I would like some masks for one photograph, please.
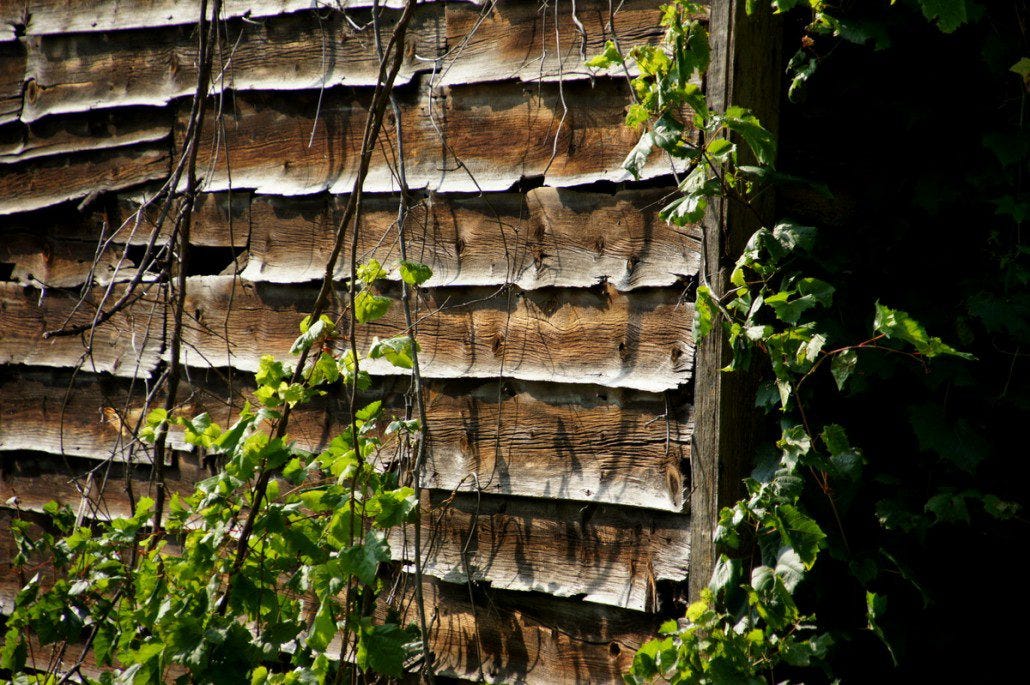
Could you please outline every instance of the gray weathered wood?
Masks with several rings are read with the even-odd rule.
[[[422,504],[423,573],[451,583],[485,582],[497,589],[544,592],[555,597],[580,597],[584,600],[652,613],[658,609],[657,580],[683,581],[687,575],[689,552],[689,515],[664,514],[623,507],[584,505],[578,503],[467,495],[452,497],[443,492],[425,492]],[[397,528],[390,536],[395,558],[413,560],[413,536]]]
[[[627,55],[634,46],[657,43],[663,32],[659,25],[660,13],[658,4],[644,0],[609,4],[607,0],[580,0],[575,6],[582,33],[576,26],[570,1],[544,5],[516,0],[501,0],[484,16],[479,7],[457,4],[447,4],[447,42],[452,48],[440,71],[439,83],[449,85],[515,79],[528,82],[584,79],[599,75],[625,76],[622,66],[608,70],[589,69],[584,61],[602,52],[606,41],[613,39],[608,14],[614,10],[616,35],[620,46]],[[630,64],[631,74],[636,75],[635,65]]]
[[[124,189],[167,177],[170,171],[171,157],[166,143],[158,142],[123,147],[86,154],[60,156],[33,160],[5,167],[0,175],[0,215],[31,211],[63,202],[109,191]]]
[[[731,351],[718,325],[698,347],[695,386],[696,421],[695,444],[691,462],[693,532],[691,546],[690,596],[695,599],[709,582],[716,558],[714,534],[720,508],[737,500],[743,493],[742,481],[750,467],[754,434],[754,376],[739,372],[728,374],[721,371],[731,360]],[[712,60],[708,75],[708,103],[718,111],[732,104],[752,108],[766,127],[775,132],[780,90],[780,25],[767,4],[757,4],[752,15],[745,14],[745,0],[714,0],[711,11]],[[707,251],[702,266],[715,293],[725,293],[733,265],[757,225],[754,212],[731,201],[713,201],[704,223]],[[760,213],[770,208],[766,205],[757,206]]]
[[[32,121],[48,115],[131,105],[164,105],[175,98],[191,94],[196,90],[198,45],[194,25],[159,25],[154,28],[98,34],[82,33],[31,36],[25,41],[29,52],[25,78],[29,81],[22,121]],[[379,72],[370,11],[360,10],[351,19],[364,29],[358,30],[339,13],[318,14],[305,12],[268,17],[259,21],[232,20],[225,23],[224,34],[227,44],[215,59],[225,63],[225,69],[216,67],[212,91],[269,89],[280,90],[315,89],[336,86],[374,86]],[[419,9],[409,29],[405,63],[397,78],[398,85],[409,82],[417,70],[425,70],[444,49],[443,7],[432,3]],[[397,13],[387,11],[382,18],[382,32],[388,37]]]
[[[21,112],[23,85],[26,66],[26,52],[23,44],[19,41],[3,41],[2,36],[2,25],[0,25],[0,126],[17,120]]]
[[[428,378],[502,377],[570,383],[588,383],[658,392],[675,388],[689,381],[692,366],[691,305],[681,301],[679,292],[657,289],[621,294],[614,290],[548,290],[524,292],[481,288],[427,290],[421,304],[418,327],[423,375]],[[184,363],[198,368],[231,366],[253,372],[262,353],[289,359],[289,350],[298,333],[297,325],[314,299],[316,288],[242,282],[229,277],[199,277],[190,279],[185,309],[195,315],[184,334]],[[357,330],[358,349],[367,350],[376,336],[383,339],[406,333],[401,307],[395,305],[385,317]],[[368,371],[379,374],[402,373],[382,360],[365,361]]]
[[[505,191],[525,177],[543,176],[548,186],[565,187],[602,180],[625,181],[630,175],[620,166],[641,135],[624,125],[625,82],[602,78],[592,85],[588,82],[567,83],[560,93],[555,83],[529,88],[517,83],[459,86],[414,95],[401,106],[409,186],[445,192]],[[211,144],[201,145],[198,169],[209,169],[206,190],[217,191],[233,188],[255,189],[258,194],[299,195],[323,192],[350,193],[357,167],[369,92],[335,88],[323,92],[321,108],[317,89],[287,94],[256,92],[239,93],[232,101],[236,111],[229,113],[223,142],[233,153],[213,158]],[[392,156],[380,146],[374,154],[364,188],[367,193],[397,192]],[[669,162],[656,153],[642,171],[643,179],[670,173]],[[187,107],[180,109],[177,141],[183,135]],[[217,131],[213,113],[203,130]],[[383,135],[394,135],[389,125]]]

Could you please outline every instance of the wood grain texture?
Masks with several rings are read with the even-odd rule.
[[[172,120],[169,112],[153,108],[123,108],[117,110],[85,113],[57,118],[49,118],[27,125],[17,124],[22,133],[19,144],[0,150],[0,165],[17,163],[38,158],[87,151],[97,151],[141,143],[155,142],[170,137],[172,130]]]
[[[635,391],[538,383],[488,381],[471,387],[467,382],[434,384],[426,402],[427,424],[431,442],[427,458],[424,485],[444,490],[481,491],[486,493],[593,502],[607,502],[651,509],[681,511],[685,500],[684,473],[689,455],[692,424],[687,407],[665,414],[669,406],[661,396]]]
[[[714,537],[720,511],[744,496],[743,480],[751,468],[754,452],[756,413],[754,399],[758,381],[755,369],[731,374],[722,371],[733,359],[726,333],[718,325],[698,347],[696,390],[697,425],[695,449],[691,463],[692,479],[691,508],[694,518],[691,546],[694,551],[689,586],[691,600],[697,599],[708,584],[718,557]],[[709,106],[719,112],[732,104],[748,107],[774,135],[776,133],[781,74],[775,65],[781,64],[782,32],[780,21],[765,4],[749,12],[745,0],[715,0],[712,4],[712,57],[708,75]],[[748,206],[738,202],[717,198],[708,207],[703,226],[706,236],[705,268],[714,294],[723,293],[732,287],[730,279],[735,263],[753,232],[773,216],[775,198],[769,193]],[[752,163],[746,152],[739,162]]]
[[[685,505],[685,479],[692,426],[687,408],[665,417],[666,406],[661,396],[633,391],[512,381],[463,381],[429,382],[426,396],[429,448],[423,485],[440,490],[470,492],[480,489],[487,494],[617,504],[679,513]],[[0,452],[30,450],[95,459],[127,460],[131,429],[145,412],[146,384],[83,372],[72,376],[71,371],[8,367],[0,373]],[[206,411],[224,427],[232,423],[254,386],[250,374],[237,374],[229,385],[227,369],[206,371],[192,370],[184,379],[179,412],[192,416]],[[293,413],[289,434],[300,446],[318,450],[347,425],[347,401],[335,393]],[[388,416],[403,415],[404,380],[381,379],[367,400],[382,399]],[[189,452],[177,427],[169,433],[172,447]],[[132,459],[148,459],[145,452],[137,450]]]
[[[4,0],[27,6],[31,16],[26,32],[31,35],[86,32],[97,32],[195,23],[199,17],[200,0]],[[252,19],[277,16],[305,10],[330,8],[363,9],[372,7],[374,0],[226,0],[223,4],[222,19],[245,17]],[[403,6],[403,0],[383,0],[379,6],[396,9]],[[421,2],[436,2],[440,0],[421,0]],[[474,2],[478,0],[450,0]]]
[[[516,0],[502,0],[495,3],[483,19],[480,8],[459,4],[447,5],[447,42],[453,49],[441,70],[440,84],[449,85],[513,79],[530,82],[585,79],[598,75],[624,76],[623,68],[608,70],[589,69],[584,64],[585,60],[602,52],[606,41],[613,38],[609,10],[614,10],[615,36],[626,55],[634,46],[657,43],[663,32],[659,26],[660,12],[658,5],[647,0],[632,0],[611,5],[605,0],[581,0],[575,4],[576,12],[574,20],[572,3],[537,4]],[[576,27],[575,19],[579,20],[583,32]]]
[[[157,142],[81,154],[71,154],[34,160],[5,167],[0,177],[0,216],[43,208],[69,200],[83,198],[92,194],[123,189],[166,177],[169,173],[171,160],[167,144]]]
[[[402,122],[409,186],[447,192],[505,191],[525,177],[544,177],[547,185],[563,187],[601,180],[622,181],[629,178],[621,163],[640,137],[638,132],[624,125],[624,108],[630,102],[625,83],[610,79],[566,84],[561,93],[555,84],[527,87],[518,83],[460,86],[430,92],[409,93],[402,106]],[[254,189],[258,194],[301,195],[321,192],[350,193],[359,160],[360,141],[367,112],[368,91],[333,88],[321,93],[312,90],[286,94],[259,92],[240,93],[232,100],[236,110],[228,113],[222,142],[231,153],[214,158],[209,144],[202,145],[198,169],[210,169],[206,188],[214,192],[231,188]],[[368,193],[397,192],[392,151],[378,147],[363,189]],[[670,172],[669,164],[656,154],[642,171],[645,179]],[[187,114],[184,104],[179,113],[176,137],[180,148]],[[204,131],[218,130],[212,113]],[[395,136],[394,126],[387,124],[383,136]]]
[[[583,506],[579,503],[468,495],[449,497],[443,492],[426,492],[422,500],[423,573],[451,583],[484,582],[496,589],[543,592],[556,597],[577,597],[583,600],[654,613],[658,609],[657,580],[680,582],[686,579],[689,554],[689,516],[602,505]],[[395,559],[414,560],[412,532],[397,529],[390,536]]]
[[[163,105],[175,98],[194,93],[197,80],[198,46],[195,25],[161,25],[143,30],[29,36],[27,40],[28,58],[25,77],[29,81],[22,119],[30,122],[48,115],[133,105]],[[224,24],[223,45],[216,53],[212,91],[265,89],[278,90],[316,89],[344,84],[351,86],[374,86],[379,73],[370,10],[352,12],[351,23],[338,12],[305,11],[253,20],[229,20]],[[444,50],[443,7],[435,4],[420,7],[408,31],[404,65],[397,78],[398,85],[409,82],[417,70],[425,70]],[[398,14],[390,10],[382,16],[382,34],[388,37]]]
[[[26,51],[22,42],[13,40],[6,41],[2,39],[3,31],[3,21],[0,15],[0,126],[17,120],[22,110],[22,98],[24,78],[26,67]]]
[[[660,620],[644,613],[534,593],[521,593],[473,588],[471,592],[467,587],[426,579],[423,588],[429,626],[430,645],[435,657],[434,668],[438,674],[476,682],[552,685],[619,682],[622,673],[628,670],[635,651],[657,631]],[[401,618],[408,622],[418,622],[410,584],[401,600]]]
[[[68,336],[42,340],[44,331],[90,322],[104,293],[103,287],[90,290],[80,306],[76,307],[78,294],[64,291],[41,291],[34,288],[24,288],[12,283],[0,282],[0,316],[5,324],[0,329],[0,364],[35,365],[51,367],[76,367],[81,364],[84,369],[126,377],[146,375],[157,364],[162,346],[159,338],[164,311],[145,300],[116,314],[92,336]],[[124,286],[114,286],[109,302],[113,304],[124,290]]]
[[[620,290],[674,285],[679,279],[696,273],[699,244],[694,234],[677,231],[656,217],[664,194],[660,191],[624,191],[611,195],[538,187],[525,194],[493,194],[479,198],[431,194],[409,210],[406,231],[408,257],[428,264],[434,270],[427,287],[514,284],[525,290],[552,287],[591,287],[605,280]],[[293,198],[256,196],[251,208],[253,229],[246,271],[241,275],[249,280],[288,283],[322,278],[325,258],[334,243],[342,202],[320,196]],[[367,198],[360,230],[359,259],[374,257],[387,266],[399,260],[396,195]],[[337,273],[342,277],[349,268],[346,248]]]
[[[512,289],[434,289],[425,293],[418,327],[423,375],[428,378],[507,377],[524,380],[596,384],[658,392],[675,388],[689,380],[692,365],[691,306],[681,300],[678,292],[660,289],[618,294],[614,289],[517,291]],[[262,353],[286,358],[298,333],[297,326],[317,294],[313,286],[286,287],[268,284],[241,282],[228,277],[198,277],[189,280],[185,310],[193,314],[184,334],[184,363],[198,368],[231,366],[253,372]],[[367,351],[375,336],[384,339],[405,333],[401,308],[395,305],[384,318],[358,328],[358,348]],[[396,374],[400,371],[380,360],[366,362],[366,369],[376,374]]]

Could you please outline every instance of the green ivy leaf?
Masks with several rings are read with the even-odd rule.
[[[373,258],[362,264],[357,267],[356,272],[358,278],[364,285],[369,286],[382,278],[386,277],[388,272],[383,268],[379,261]]]
[[[837,386],[838,390],[843,390],[846,382],[854,371],[857,365],[857,352],[853,349],[849,349],[833,355],[831,359],[831,373]]]
[[[945,33],[951,33],[968,20],[966,0],[918,0],[920,6],[924,15],[928,21],[935,21],[940,30]]]
[[[593,68],[599,68],[603,69],[608,68],[614,65],[623,63],[623,57],[613,41],[610,40],[605,43],[604,51],[600,54],[586,61],[586,66]]]
[[[433,274],[432,269],[426,265],[421,263],[405,260],[399,261],[399,269],[402,280],[407,284],[413,286],[420,286],[431,278]]]
[[[321,603],[312,624],[306,640],[307,646],[315,652],[323,652],[336,634],[337,627],[331,600],[324,599]]]
[[[631,174],[635,179],[640,180],[640,175],[654,145],[654,139],[651,132],[644,132],[633,149],[630,152],[622,164],[623,168]]]
[[[412,632],[401,628],[397,625],[390,623],[375,626],[366,620],[361,626],[358,632],[358,643],[355,655],[357,665],[363,669],[370,669],[379,674],[397,678],[402,677],[404,661],[412,650],[410,646],[418,637]]]
[[[359,323],[367,323],[382,318],[390,309],[392,302],[390,298],[383,296],[374,294],[367,290],[363,290],[354,297],[354,307],[355,317]]]
[[[772,165],[776,155],[776,138],[760,124],[759,119],[746,109],[736,106],[727,109],[725,113],[718,121],[732,131],[738,133],[752,151],[760,164]]]
[[[803,513],[792,505],[785,504],[780,506],[775,513],[776,527],[785,546],[792,547],[807,569],[811,569],[816,560],[819,548],[823,545],[826,536],[816,521]]]
[[[895,339],[907,342],[913,345],[917,352],[931,358],[941,355],[949,355],[956,356],[969,360],[976,359],[973,355],[959,351],[942,342],[940,338],[930,336],[922,325],[903,311],[889,308],[877,302],[875,306],[874,329],[890,339]]]
[[[370,348],[369,357],[373,359],[384,358],[395,367],[406,369],[413,369],[414,351],[418,351],[417,343],[413,350],[411,336],[403,335],[381,341],[376,338]]]

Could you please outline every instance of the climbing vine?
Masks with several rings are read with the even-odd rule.
[[[722,509],[715,538],[721,552],[708,588],[687,610],[685,618],[662,625],[661,635],[638,651],[626,682],[771,682],[785,675],[821,672],[821,678],[836,676],[834,643],[855,640],[855,631],[825,622],[811,608],[826,590],[812,589],[817,563],[842,565],[860,602],[841,596],[836,603],[863,608],[860,626],[878,641],[896,667],[900,658],[884,621],[891,597],[882,578],[895,574],[931,602],[919,579],[903,561],[901,552],[875,542],[869,549],[870,523],[891,534],[901,531],[921,541],[927,529],[945,523],[970,523],[968,505],[976,503],[988,520],[1013,520],[1020,508],[1017,503],[977,488],[955,488],[944,476],[928,491],[921,509],[900,505],[897,496],[883,496],[871,512],[862,511],[867,480],[897,483],[850,435],[846,412],[833,416],[843,398],[869,392],[868,374],[904,376],[908,367],[930,374],[932,360],[952,357],[958,364],[974,364],[977,358],[944,342],[908,313],[879,301],[866,301],[865,326],[840,325],[839,289],[826,277],[824,243],[815,227],[784,219],[755,231],[735,265],[725,291],[708,281],[702,265],[695,306],[695,339],[703,339],[717,329],[733,351],[727,374],[751,371],[765,379],[758,387],[754,405],[769,416],[766,426],[775,432],[754,458],[754,470],[744,483],[745,494],[735,505]],[[636,47],[625,56],[613,42],[587,64],[594,67],[631,64],[638,75],[631,81],[634,103],[628,108],[627,124],[644,128],[638,145],[623,164],[634,177],[655,148],[672,158],[683,174],[675,198],[662,211],[662,218],[680,227],[703,220],[707,208],[717,197],[745,203],[784,179],[830,195],[825,186],[774,171],[775,140],[749,111],[736,106],[713,112],[700,85],[709,65],[708,36],[703,25],[704,6],[676,0],[663,7],[664,40],[657,46]],[[802,26],[801,50],[789,61],[790,100],[804,100],[807,85],[837,43],[889,45],[889,29],[857,11],[814,1],[771,2],[776,13],[803,7],[811,13]],[[979,461],[932,435],[940,421],[928,404],[910,414],[918,439],[968,475]],[[924,17],[945,34],[982,15],[982,8],[964,0],[916,4]],[[992,307],[1027,321],[1025,306],[998,295],[987,308],[970,306],[972,317],[998,319]],[[1022,280],[1024,248],[1001,239],[1006,272]],[[1017,184],[998,200],[998,213],[1016,220],[1023,206]],[[1011,71],[1025,80],[1027,59],[1013,61]],[[849,532],[863,538],[861,546],[851,546]],[[957,332],[966,342],[973,342],[968,327]],[[869,428],[860,427],[860,442],[869,439]],[[1013,151],[1009,164],[1026,157]]]
[[[16,682],[51,682],[50,676],[24,674],[30,650],[57,644],[62,652],[76,649],[80,655],[63,677],[75,676],[88,653],[102,669],[99,683],[225,682],[278,683],[322,682],[343,672],[340,662],[351,658],[361,672],[399,678],[407,659],[419,648],[418,628],[374,617],[376,599],[387,584],[381,570],[391,559],[389,532],[412,519],[417,503],[414,488],[400,484],[398,472],[378,468],[383,437],[418,433],[419,419],[394,420],[381,431],[382,402],[372,402],[355,411],[351,424],[320,452],[303,450],[278,429],[286,413],[339,386],[366,390],[372,381],[351,351],[334,352],[340,333],[333,319],[322,314],[315,322],[305,317],[291,352],[298,356],[316,352],[301,372],[270,356],[261,357],[252,404],[245,404],[236,422],[223,430],[207,413],[189,419],[158,408],[149,413],[139,438],[151,444],[171,426],[182,428],[186,442],[215,455],[223,464],[217,475],[198,483],[192,495],[171,497],[163,528],[150,527],[156,504],[151,498],[140,498],[133,516],[115,518],[94,528],[75,525],[72,510],[48,506],[56,531],[32,538],[26,520],[12,522],[19,554],[13,562],[22,586],[8,621],[0,666],[16,674]],[[385,316],[393,301],[373,290],[387,271],[374,259],[359,266],[360,289],[355,299],[355,316],[362,325]],[[368,355],[410,370],[414,341],[407,335],[374,343]],[[427,266],[403,261],[396,267],[406,283],[417,287],[432,275]],[[242,535],[245,520],[252,534]],[[337,655],[329,654],[338,637]]]

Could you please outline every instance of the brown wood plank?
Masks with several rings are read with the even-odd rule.
[[[613,38],[609,23],[609,10],[614,10],[616,36],[622,49],[627,55],[633,46],[657,43],[663,32],[659,25],[660,11],[658,4],[645,0],[609,4],[608,0],[581,0],[575,4],[576,14],[573,19],[572,3],[539,4],[515,0],[500,0],[482,20],[480,8],[456,4],[447,6],[447,43],[455,48],[441,69],[440,80],[442,86],[501,80],[544,81],[584,79],[596,75],[625,76],[622,67],[611,70],[591,70],[584,65],[584,61],[602,52],[606,41]],[[575,19],[579,20],[583,32],[576,27]]]
[[[691,510],[695,518],[691,546],[693,551],[689,593],[693,600],[707,587],[717,558],[714,536],[720,511],[744,496],[743,479],[750,470],[754,452],[756,412],[753,399],[758,380],[754,370],[729,373],[721,371],[733,358],[723,327],[717,325],[698,347],[695,397],[697,428],[696,448],[691,461],[692,481]],[[712,57],[708,75],[709,105],[718,112],[732,104],[750,108],[775,136],[780,98],[780,70],[774,65],[781,64],[782,32],[780,20],[765,3],[749,12],[746,0],[714,0],[712,4]],[[774,198],[769,193],[749,206],[717,198],[709,206],[703,225],[707,240],[704,266],[716,297],[731,288],[730,277],[735,263],[753,232],[773,216]],[[751,163],[745,153],[740,163]]]
[[[0,36],[0,125],[18,120],[22,108],[22,97],[26,68],[26,52],[22,41],[4,41]],[[0,18],[0,34],[2,34],[2,18]]]
[[[445,492],[425,492],[422,498],[422,535],[423,573],[452,583],[485,582],[496,589],[543,592],[558,597],[569,597],[641,611],[655,612],[658,607],[657,580],[685,581],[689,554],[689,516],[656,512],[623,507],[587,505],[572,502],[517,499],[485,495],[449,497]],[[413,535],[397,529],[390,536],[395,558],[414,560]]]
[[[666,405],[662,398],[648,393],[583,386],[557,386],[536,382],[459,381],[429,382],[426,400],[429,443],[423,486],[435,489],[625,505],[678,512],[684,507],[684,479],[692,427],[686,408],[665,417]],[[96,459],[127,460],[128,436],[144,410],[145,384],[90,374],[32,368],[8,369],[0,373],[0,452],[31,450]],[[233,422],[253,386],[250,374],[238,374],[230,390],[220,371],[192,371],[183,381],[180,412],[191,416],[207,410],[224,428]],[[293,414],[289,435],[306,449],[320,449],[346,425],[346,399],[333,395]],[[372,396],[383,399],[387,416],[403,415],[403,380],[377,379]],[[177,428],[170,433],[172,446],[189,451]]]
[[[214,193],[199,193],[192,214],[191,245],[205,247],[246,247],[250,241],[253,230],[250,214],[251,197],[248,191],[234,190],[230,192]],[[117,223],[121,228],[114,237],[114,242],[119,244],[146,245],[162,211],[160,203],[143,204],[154,197],[157,188],[147,188],[138,192],[119,194],[115,199]],[[160,234],[161,240],[170,236],[171,222],[165,221]],[[142,214],[136,216],[142,207]]]
[[[696,274],[699,244],[695,234],[677,231],[656,217],[664,194],[660,191],[625,191],[610,195],[542,187],[525,194],[492,194],[476,198],[432,194],[411,209],[406,226],[408,256],[428,264],[435,273],[426,286],[515,284],[525,290],[547,287],[589,287],[606,280],[620,290],[673,285],[682,277]],[[253,232],[244,279],[284,283],[322,278],[326,254],[333,248],[339,213],[336,203],[321,196],[290,198],[256,196],[252,208]],[[399,259],[396,219],[398,199],[393,196],[367,197],[359,241],[359,258],[375,257],[388,266]],[[338,271],[342,277],[349,268],[346,250]]]
[[[200,0],[27,0],[31,16],[26,33],[33,35],[85,32],[97,32],[195,23],[199,17]],[[274,16],[316,8],[322,9],[331,8],[361,9],[372,7],[374,0],[226,0],[223,4],[222,18],[227,19],[245,16],[252,19]],[[379,6],[396,9],[403,6],[403,0],[383,0]],[[475,3],[479,0],[451,0]],[[26,0],[10,0],[24,5]],[[420,2],[436,2],[440,0],[420,0]]]
[[[194,25],[162,25],[158,28],[130,31],[29,36],[27,77],[30,81],[22,120],[32,121],[48,115],[130,105],[164,105],[174,98],[191,94],[196,90],[197,42]],[[224,70],[216,67],[213,89],[251,90],[256,89],[287,90],[316,89],[338,85],[373,86],[377,82],[378,66],[370,10],[358,10],[352,18],[359,31],[339,13],[300,12],[256,20],[229,20],[225,26]],[[436,4],[420,7],[409,29],[405,64],[397,77],[397,84],[407,83],[417,70],[426,69],[428,63],[415,58],[434,60],[444,49],[443,8]],[[382,17],[382,34],[388,37],[398,13],[390,11]]]
[[[172,130],[172,120],[168,112],[151,108],[129,108],[112,111],[86,113],[57,118],[48,118],[22,127],[24,132],[19,146],[0,151],[0,165],[18,163],[37,158],[86,151],[96,151],[129,145],[159,141],[169,137]]]
[[[609,79],[565,84],[561,94],[554,83],[528,88],[518,83],[461,86],[419,94],[417,101],[405,101],[402,117],[409,186],[445,192],[505,191],[525,177],[543,176],[547,185],[562,187],[602,180],[623,181],[629,177],[620,165],[639,138],[639,132],[623,125],[624,109],[630,99],[624,82]],[[212,160],[211,145],[201,145],[198,169],[212,168],[206,189],[250,188],[261,194],[300,195],[328,191],[335,193],[350,193],[356,172],[369,92],[336,88],[325,91],[319,107],[319,91],[300,91],[288,94],[257,92],[239,93],[233,100],[236,110],[226,120],[225,143],[231,153]],[[393,155],[380,147],[375,151],[364,188],[367,193],[397,191],[393,175]],[[669,164],[655,154],[642,173],[645,179],[670,172]],[[187,111],[180,107],[177,140],[184,134]],[[203,130],[217,131],[212,115]]]
[[[432,445],[427,456],[424,485],[434,488],[571,500],[605,502],[674,511],[683,509],[685,494],[683,470],[689,458],[692,423],[686,407],[664,416],[668,406],[660,396],[632,391],[509,381],[503,383],[487,382],[475,387],[454,383],[435,385],[426,402],[427,422]]]
[[[167,144],[157,142],[89,153],[44,158],[6,167],[0,177],[0,215],[29,211],[107,191],[123,189],[168,176],[170,168],[170,156]]]
[[[469,588],[426,579],[423,586],[431,648],[435,657],[434,668],[438,674],[478,682],[553,685],[620,682],[622,673],[627,672],[636,650],[657,631],[660,620],[648,614],[540,594],[530,594],[473,588],[471,600]],[[418,614],[410,586],[401,600],[402,608],[401,618],[408,623],[418,623]]]
[[[27,0],[5,0],[0,6],[0,42],[13,41],[17,39],[20,31],[24,28],[26,22]]]
[[[570,383],[588,383],[658,392],[675,388],[689,380],[692,365],[691,306],[681,301],[679,292],[659,289],[620,294],[613,289],[537,291],[449,288],[426,291],[418,329],[423,373],[427,378],[500,377]],[[286,358],[298,333],[297,326],[315,298],[315,286],[288,287],[238,281],[228,277],[190,278],[185,309],[198,317],[190,321],[184,336],[184,362],[198,368],[231,366],[253,372],[262,353]],[[384,318],[358,329],[358,348],[367,351],[375,336],[384,339],[405,333],[401,308],[395,305]],[[369,372],[395,375],[398,370],[380,360],[365,362]]]
[[[52,367],[76,367],[80,365],[86,370],[111,373],[118,376],[144,375],[156,365],[161,350],[160,333],[164,310],[148,301],[140,301],[134,306],[116,314],[92,336],[68,336],[42,340],[44,331],[60,328],[67,323],[74,325],[90,322],[104,292],[104,288],[96,288],[88,292],[81,306],[76,309],[77,294],[64,291],[42,291],[4,282],[0,284],[0,315],[4,323],[0,330],[0,364],[38,365]],[[114,286],[109,303],[115,302],[124,290],[124,286]]]

